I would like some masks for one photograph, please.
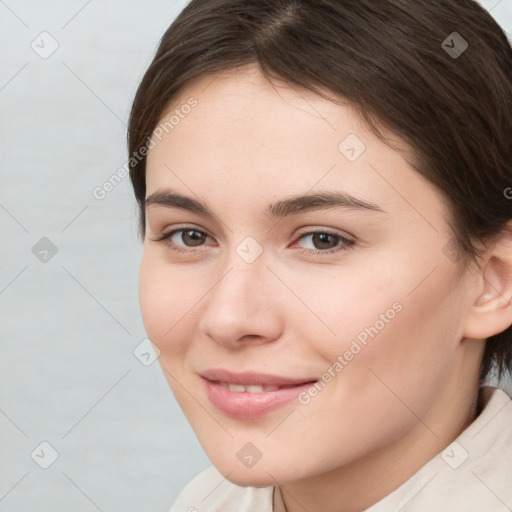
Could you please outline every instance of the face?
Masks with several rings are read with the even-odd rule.
[[[439,192],[407,164],[407,153],[390,149],[366,128],[353,109],[281,83],[270,84],[253,66],[202,78],[189,85],[162,118],[162,124],[175,115],[166,130],[157,130],[147,159],[146,232],[140,275],[140,303],[147,334],[160,351],[159,362],[176,398],[210,459],[225,476],[241,485],[273,485],[315,476],[354,464],[407,438],[431,435],[417,420],[429,418],[435,423],[440,401],[461,368],[464,312],[469,308],[468,283],[444,248],[451,237],[447,222],[448,212]]]

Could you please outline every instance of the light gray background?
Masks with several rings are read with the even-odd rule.
[[[127,177],[102,200],[95,199],[92,192],[126,163],[126,124],[133,95],[162,35],[186,1],[56,0],[49,2],[0,0],[0,170],[1,175],[0,196],[0,512],[167,511],[180,489],[209,462],[171,394],[157,362],[146,367],[132,352],[146,337],[138,309],[137,277],[141,246],[136,234],[137,212]],[[508,32],[512,33],[512,0],[482,1]],[[57,254],[40,252],[37,258],[31,248],[45,236],[57,247]],[[51,450],[40,442],[49,442],[59,456],[47,470],[39,466],[51,461]],[[48,57],[53,44],[59,47]]]

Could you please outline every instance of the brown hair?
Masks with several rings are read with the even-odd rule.
[[[140,234],[145,236],[145,151],[153,131],[171,100],[194,78],[256,63],[268,79],[279,78],[291,84],[311,90],[333,101],[344,100],[354,105],[369,127],[387,144],[392,145],[379,130],[377,124],[402,138],[413,151],[411,166],[439,189],[451,212],[450,225],[453,235],[449,256],[462,267],[472,260],[477,261],[482,247],[505,229],[512,216],[512,201],[506,192],[512,185],[512,49],[505,33],[487,11],[474,0],[378,0],[191,0],[163,35],[156,53],[138,88],[131,111],[128,134],[130,176],[140,211]],[[487,340],[480,377],[485,378],[494,366],[500,376],[512,368],[512,327]]]

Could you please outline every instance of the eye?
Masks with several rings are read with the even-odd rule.
[[[320,230],[316,231],[311,231],[301,235],[296,243],[299,241],[309,239],[314,248],[304,248],[301,252],[308,254],[326,255],[346,250],[352,247],[355,242],[337,233],[325,230]]]
[[[324,230],[311,231],[301,234],[294,245],[303,240],[309,240],[314,248],[303,248],[300,252],[309,255],[319,255],[323,256],[347,250],[355,244],[355,241],[347,238],[338,233],[323,229]],[[204,230],[189,226],[184,228],[175,229],[160,235],[152,240],[158,242],[164,242],[167,247],[175,252],[186,253],[198,252],[193,248],[201,247],[209,236]]]
[[[179,252],[194,252],[192,248],[200,247],[208,236],[205,232],[199,229],[191,227],[176,229],[166,233],[163,233],[156,238],[151,239],[154,241],[163,242],[172,250]],[[183,246],[179,244],[183,244]]]

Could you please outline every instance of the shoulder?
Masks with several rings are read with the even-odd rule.
[[[272,512],[272,487],[257,488],[253,487],[241,487],[227,480],[214,466],[205,469],[195,476],[181,491],[169,512],[240,512],[241,510],[249,512]]]
[[[386,497],[366,510],[366,512],[387,512],[405,509],[413,511],[450,510],[450,512],[479,512],[486,511],[501,512],[512,511],[512,488],[509,477],[512,473],[512,398],[501,389],[485,385],[481,390],[482,411],[472,424],[453,442],[432,459],[407,481]]]

